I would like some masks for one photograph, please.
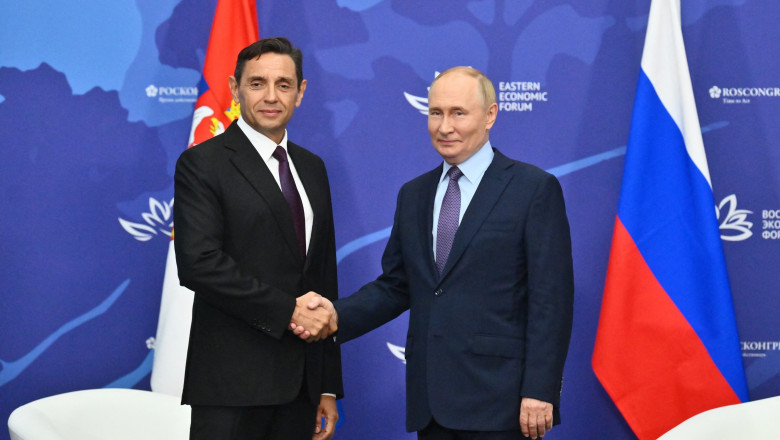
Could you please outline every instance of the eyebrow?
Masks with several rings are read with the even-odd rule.
[[[248,82],[261,81],[268,81],[268,78],[263,76],[252,76],[248,78],[247,79]],[[277,82],[295,83],[294,82],[294,80],[290,77],[288,77],[284,76],[286,77],[281,77],[277,78]]]
[[[453,106],[455,107],[451,107],[447,108],[447,111],[460,111],[464,112],[466,111],[464,107],[460,106]],[[440,107],[436,106],[432,107],[429,107],[429,111],[442,111],[444,110]]]

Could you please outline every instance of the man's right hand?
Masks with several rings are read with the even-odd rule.
[[[301,299],[308,298],[308,302],[304,303],[306,309],[311,312],[326,311],[330,314],[326,328],[323,324],[320,328],[310,327],[302,321],[291,320],[290,329],[301,338],[309,342],[315,341],[323,339],[338,330],[338,315],[332,303],[326,298],[316,294],[307,296],[315,292],[309,292],[309,294],[299,297],[296,301],[296,312]],[[293,318],[296,317],[294,312]]]
[[[332,313],[333,306],[327,299],[323,298],[315,292],[310,292],[295,299],[295,309],[291,318],[290,329],[294,324],[299,327],[303,327],[309,334],[307,338],[303,338],[310,342],[326,338],[330,334],[329,330],[329,326],[333,312]],[[313,309],[308,305],[313,301],[320,298],[326,301],[330,306],[330,310],[326,307],[317,307]]]

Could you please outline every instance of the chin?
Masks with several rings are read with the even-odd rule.
[[[449,151],[453,149],[449,147],[442,147],[437,145],[435,148],[438,153],[444,158],[446,159],[454,157],[451,151]]]

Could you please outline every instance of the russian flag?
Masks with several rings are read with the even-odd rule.
[[[732,300],[716,215],[715,204],[682,37],[679,0],[652,0],[625,162],[620,198],[592,364],[598,378],[639,439],[655,439],[690,417],[707,410],[748,400],[748,396]]]
[[[259,33],[255,0],[218,0],[203,68],[203,78],[200,85],[200,95],[195,105],[192,127],[187,148],[223,132],[228,125],[241,114],[238,105],[233,101],[227,78],[233,74],[237,57],[240,50],[258,40]],[[155,341],[154,360],[151,376],[151,390],[180,397],[182,393],[194,293],[179,284],[172,234],[166,263],[158,325]]]

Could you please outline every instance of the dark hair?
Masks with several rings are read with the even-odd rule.
[[[292,59],[295,65],[297,79],[297,83],[299,90],[303,80],[302,65],[302,52],[297,48],[292,45],[290,41],[283,37],[264,38],[254,43],[253,43],[240,51],[238,55],[234,75],[237,83],[240,83],[240,81],[244,66],[248,60],[253,60],[259,58],[262,54],[270,52],[285,55],[289,55]]]

